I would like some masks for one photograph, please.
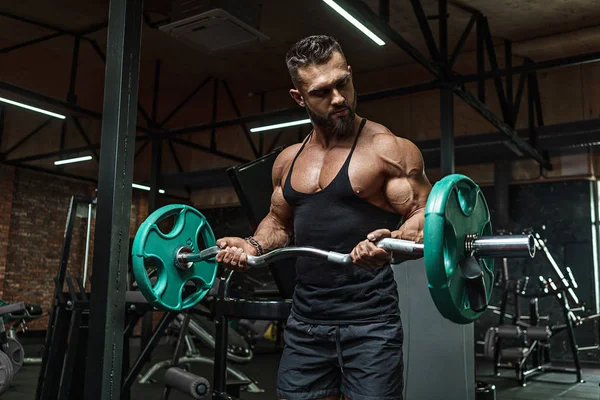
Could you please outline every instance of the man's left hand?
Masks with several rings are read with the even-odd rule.
[[[381,239],[391,237],[391,232],[386,229],[381,229],[372,232],[367,235],[367,239],[359,243],[350,253],[353,263],[365,268],[378,268],[390,262],[392,255],[383,249],[377,247],[376,244]]]

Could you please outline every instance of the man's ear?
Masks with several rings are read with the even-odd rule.
[[[295,101],[302,107],[306,106],[303,98],[299,90],[295,89],[290,89],[289,93],[294,100]]]

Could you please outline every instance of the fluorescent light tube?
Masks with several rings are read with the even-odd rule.
[[[132,186],[134,188],[143,190],[148,191],[152,190],[151,189],[149,186],[133,183]],[[159,189],[159,193],[161,194],[165,194],[165,190],[161,189]]]
[[[0,97],[0,101],[9,104],[23,108],[41,113],[50,116],[61,119],[67,118],[63,115],[55,113],[35,107],[31,106],[11,100],[4,98]]]
[[[88,155],[89,156],[85,156],[68,159],[54,161],[54,165],[60,165],[79,162],[88,161],[92,159],[92,156]]]
[[[376,35],[346,11],[336,3],[332,0],[322,0],[337,12],[348,21],[372,40],[378,45],[381,46],[385,45],[385,42]]]
[[[132,185],[133,188],[144,190],[146,191],[150,191],[151,188],[148,186],[138,184],[134,183]]]
[[[312,121],[309,119],[302,119],[304,120],[300,120],[283,123],[278,124],[259,127],[253,128],[250,129],[251,132],[258,132],[275,129],[288,127],[293,126],[310,123]]]

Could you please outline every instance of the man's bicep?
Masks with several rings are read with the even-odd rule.
[[[398,152],[401,156],[390,171],[390,175],[386,183],[385,193],[388,201],[392,207],[406,218],[423,209],[424,209],[431,189],[431,185],[425,173],[423,158],[421,153],[417,146],[408,140],[397,138]]]

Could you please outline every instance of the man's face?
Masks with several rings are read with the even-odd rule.
[[[338,52],[334,52],[329,60],[325,64],[307,66],[299,69],[298,72],[300,83],[297,91],[292,90],[292,97],[298,101],[300,105],[305,106],[310,117],[314,124],[337,137],[343,137],[352,134],[357,101],[356,94],[353,86],[351,70],[343,56]]]

